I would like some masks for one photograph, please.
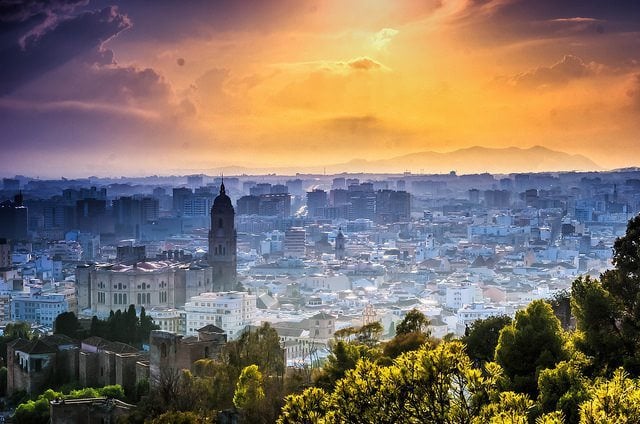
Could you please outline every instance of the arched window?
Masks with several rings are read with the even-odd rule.
[[[220,218],[218,220],[218,228],[223,228],[223,220],[224,219]]]

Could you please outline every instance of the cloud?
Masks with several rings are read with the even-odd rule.
[[[509,79],[508,83],[514,86],[521,86],[539,88],[544,88],[552,86],[563,85],[574,79],[582,78],[596,74],[603,67],[593,62],[587,64],[579,57],[571,55],[565,55],[562,60],[548,67],[542,66],[537,68],[514,76]]]
[[[379,69],[383,68],[383,65],[367,57],[357,58],[352,60],[347,63],[350,68],[358,70],[362,70],[366,71],[374,69]]]
[[[68,14],[72,12],[78,7],[88,4],[88,0],[2,0],[0,3],[0,22],[23,22],[28,20],[34,16],[41,15],[49,15]]]
[[[356,71],[362,71],[377,70],[390,71],[390,68],[379,62],[369,57],[363,56],[344,61],[331,61],[327,60],[307,62],[289,63],[280,64],[276,65],[277,68],[284,71],[298,73],[319,72],[328,72],[338,74],[347,74]]]
[[[273,86],[278,87],[275,92],[270,93],[271,100],[277,105],[292,109],[325,110],[330,110],[334,113],[341,113],[342,109],[355,108],[350,113],[358,113],[364,109],[368,110],[378,104],[376,100],[382,83],[390,76],[390,69],[381,63],[367,57],[359,57],[346,61],[322,61],[297,64],[289,64],[280,68],[282,72],[274,77]]]
[[[117,7],[108,7],[98,11],[86,12],[74,17],[59,21],[52,27],[46,26],[35,32],[28,31],[29,36],[23,40],[22,47],[17,39],[14,44],[0,52],[0,96],[14,91],[21,86],[83,54],[87,54],[93,50],[101,50],[101,46],[108,40],[131,26],[131,22],[126,15],[119,13]],[[109,54],[104,50],[102,54]]]
[[[398,30],[391,28],[384,28],[372,36],[372,43],[374,47],[379,50],[383,50],[387,48],[387,47],[391,41],[399,32]]]

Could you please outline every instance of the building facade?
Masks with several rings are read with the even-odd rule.
[[[221,329],[226,333],[229,339],[234,339],[238,337],[247,326],[252,324],[255,319],[257,310],[257,300],[256,296],[243,292],[214,292],[210,293],[203,293],[197,296],[192,297],[190,301],[185,304],[186,324],[186,335],[196,335],[199,328],[212,324]]]

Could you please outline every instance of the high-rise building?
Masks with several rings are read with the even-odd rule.
[[[304,229],[299,227],[291,227],[285,231],[284,244],[284,253],[285,257],[289,257],[300,258],[304,257],[306,253],[306,233]]]
[[[327,206],[327,193],[323,190],[319,189],[315,189],[312,191],[307,193],[307,201],[308,217],[324,217],[324,210]]]
[[[0,270],[10,268],[12,265],[11,248],[7,240],[3,238],[0,238]]]
[[[208,257],[209,263],[212,269],[212,279],[214,291],[229,291],[235,288],[237,281],[237,236],[234,223],[235,213],[231,200],[225,191],[224,182],[220,187],[220,193],[215,199],[211,211],[211,228],[209,232],[209,248]]]
[[[193,193],[192,189],[184,187],[180,187],[178,188],[173,188],[172,195],[173,193],[173,209],[174,213],[178,216],[182,216],[184,211],[184,205],[186,200],[192,197]]]
[[[380,223],[406,222],[410,220],[410,194],[404,191],[380,190],[376,194],[376,220]]]
[[[23,197],[21,193],[14,196],[14,201],[7,201],[0,203],[0,238],[6,238],[12,240],[26,240],[28,237],[28,210],[23,204]]]

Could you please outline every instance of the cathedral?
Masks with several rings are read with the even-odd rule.
[[[225,190],[224,182],[221,183],[219,195],[215,199],[211,211],[211,225],[208,238],[209,246],[208,258],[212,271],[213,291],[228,291],[235,290],[237,281],[237,255],[236,251],[237,237],[234,224],[234,220],[235,212],[230,199]]]

